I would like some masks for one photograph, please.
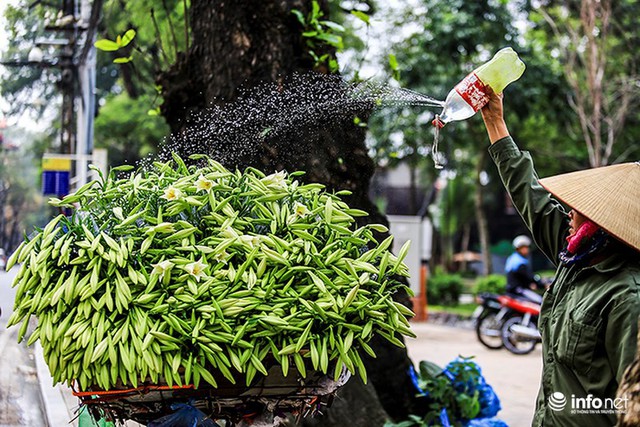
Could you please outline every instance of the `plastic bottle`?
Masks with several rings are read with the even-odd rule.
[[[516,52],[510,47],[506,47],[497,52],[491,60],[477,68],[456,85],[448,94],[441,114],[433,122],[434,126],[441,128],[447,123],[454,121],[464,120],[472,116],[485,105],[489,99],[486,93],[486,86],[490,86],[495,93],[501,93],[507,85],[516,80],[522,75],[525,69],[525,65],[519,58]]]

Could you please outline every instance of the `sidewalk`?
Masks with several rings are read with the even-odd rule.
[[[408,337],[406,341],[409,355],[416,366],[422,360],[431,361],[443,367],[458,356],[470,357],[475,356],[475,361],[481,367],[487,383],[491,385],[500,399],[503,408],[497,416],[511,427],[527,427],[531,425],[542,367],[541,347],[538,345],[532,353],[520,356],[512,354],[505,350],[490,350],[480,344],[473,329],[448,326],[425,322],[415,322],[410,325],[417,336],[416,340]]]
[[[72,394],[72,390],[68,386],[61,384],[53,385],[50,372],[45,362],[40,344],[36,342],[35,347],[35,360],[38,378],[39,378],[43,404],[47,422],[49,427],[78,427],[78,418],[79,400]],[[125,427],[137,427],[141,424],[129,421],[125,423]]]
[[[44,359],[41,344],[38,342],[34,345],[35,349],[35,362],[42,398],[43,407],[47,422],[49,427],[68,426],[77,427],[78,425],[75,419],[77,415],[78,404],[77,400],[72,394],[71,389],[64,385],[60,384],[53,386],[52,377]]]

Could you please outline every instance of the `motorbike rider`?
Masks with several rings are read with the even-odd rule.
[[[538,304],[542,304],[542,296],[534,291],[534,289],[544,288],[543,284],[539,279],[534,276],[529,257],[531,243],[531,239],[524,235],[519,235],[513,240],[512,244],[515,250],[506,260],[505,269],[507,281],[506,292]]]
[[[488,89],[489,102],[481,111],[490,141],[489,153],[514,204],[532,234],[537,247],[558,267],[555,280],[544,295],[538,325],[542,338],[543,366],[541,384],[533,422],[534,426],[570,426],[609,427],[616,424],[616,411],[593,406],[587,409],[573,406],[575,400],[604,402],[616,398],[616,392],[626,369],[634,359],[637,346],[638,319],[640,315],[640,234],[638,226],[640,215],[640,162],[601,167],[554,176],[539,180],[529,153],[520,150],[510,135],[504,119],[502,97]],[[571,209],[568,214],[564,204]]]

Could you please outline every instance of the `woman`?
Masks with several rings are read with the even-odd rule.
[[[509,134],[503,115],[502,95],[491,93],[489,103],[481,110],[491,144],[489,151],[499,171],[502,180],[520,214],[529,228],[537,246],[558,268],[555,281],[545,293],[539,323],[543,341],[543,372],[533,426],[613,426],[616,421],[616,415],[625,409],[625,400],[615,400],[616,390],[626,367],[634,358],[637,341],[637,321],[640,314],[640,164],[630,163],[570,173],[539,180],[528,152],[520,151]],[[572,208],[567,214],[561,202]]]

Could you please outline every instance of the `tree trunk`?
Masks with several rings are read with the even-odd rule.
[[[476,191],[474,199],[476,220],[478,225],[479,236],[481,247],[481,251],[483,262],[483,274],[488,276],[492,271],[492,265],[490,249],[490,243],[488,223],[484,210],[484,189],[480,177],[485,165],[487,153],[486,150],[482,150],[481,149],[476,171]]]
[[[462,227],[462,231],[461,248],[460,253],[466,254],[469,250],[469,246],[471,235],[471,224],[465,223]],[[465,255],[460,264],[460,272],[466,272],[468,268],[468,263],[469,261]]]
[[[188,129],[202,119],[193,114],[212,106],[219,108],[238,98],[241,87],[250,88],[270,81],[285,87],[292,73],[310,71],[314,66],[301,33],[303,29],[291,11],[296,9],[307,15],[312,1],[288,0],[261,2],[249,0],[192,0],[190,12],[192,43],[187,53],[179,55],[177,63],[158,77],[164,100],[161,110],[175,135],[187,135],[177,138],[189,139]],[[353,123],[353,115],[330,123],[317,124],[315,129],[295,129],[277,140],[267,139],[259,142],[259,152],[221,158],[223,164],[231,168],[253,166],[271,174],[276,169],[305,170],[304,180],[325,184],[329,190],[350,190],[353,194],[345,200],[349,205],[371,213],[364,221],[387,224],[386,219],[368,198],[368,187],[374,168],[364,143],[365,131]],[[379,358],[365,360],[370,380],[367,393],[351,393],[353,378],[323,419],[313,421],[324,426],[366,425],[382,426],[386,413],[397,421],[418,412],[414,389],[407,373],[412,363],[405,351],[376,339],[372,345]],[[409,297],[403,294],[400,300],[410,306]],[[322,54],[322,47],[316,47],[315,54]],[[321,0],[321,6],[326,10],[326,2]],[[356,415],[353,408],[360,408]],[[359,424],[353,424],[355,416]]]

